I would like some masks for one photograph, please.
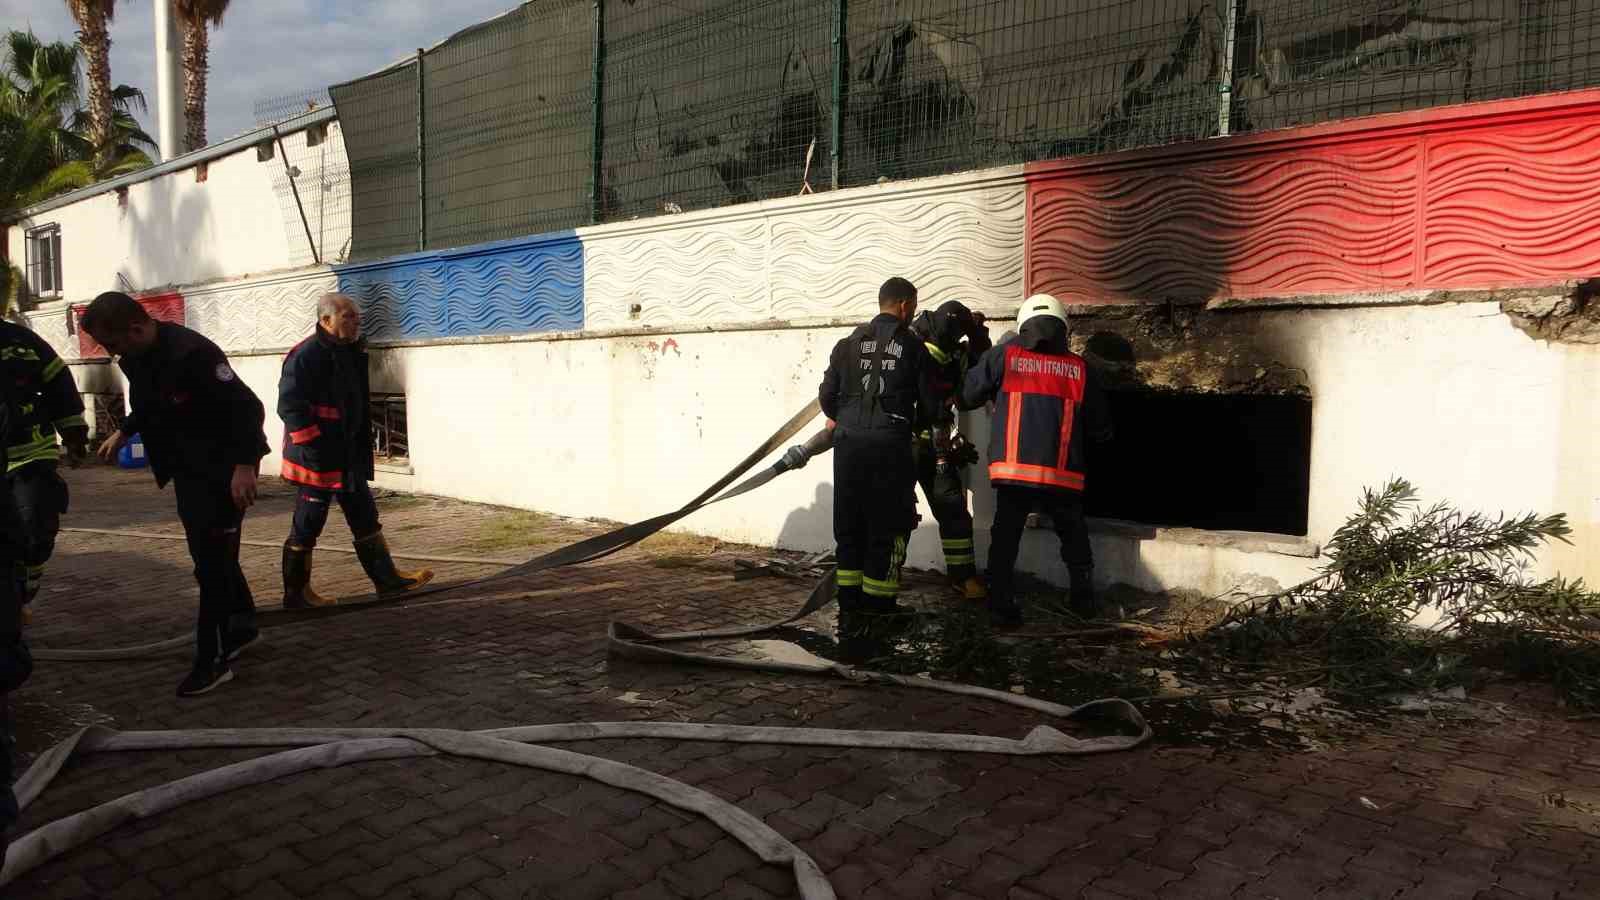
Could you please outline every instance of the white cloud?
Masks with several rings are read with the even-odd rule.
[[[516,5],[512,0],[453,0],[445,5],[402,0],[240,0],[212,36],[208,105],[208,136],[214,141],[253,128],[255,103],[356,78],[442,40],[461,28],[494,16]],[[160,0],[120,0],[112,27],[112,81],[137,86],[154,102],[154,41],[152,3]],[[46,40],[74,40],[77,28],[61,0],[0,0],[0,28],[30,29]],[[144,118],[149,132],[155,133],[155,109]]]

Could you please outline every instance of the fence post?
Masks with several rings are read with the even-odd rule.
[[[416,54],[417,124],[416,147],[416,164],[418,183],[418,218],[417,251],[426,250],[427,222],[427,198],[425,128],[425,106],[424,51],[419,47]]]
[[[592,121],[590,191],[590,224],[599,224],[602,219],[602,197],[604,126],[605,13],[604,0],[594,0],[594,24]]]
[[[1238,13],[1241,0],[1229,0],[1226,18],[1222,65],[1219,94],[1218,123],[1218,136],[1227,137],[1231,130],[1231,116],[1232,84],[1234,77],[1234,60],[1236,48]]]
[[[832,87],[830,153],[831,160],[830,181],[831,188],[836,190],[841,187],[844,146],[844,118],[846,107],[846,83],[849,61],[846,43],[848,0],[835,0],[834,30],[832,43],[833,53],[833,82]]]

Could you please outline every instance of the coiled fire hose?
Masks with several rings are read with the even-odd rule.
[[[671,650],[666,643],[755,635],[786,625],[823,609],[833,600],[834,574],[830,570],[796,613],[779,622],[659,635],[621,622],[610,623],[608,654],[641,661],[731,667],[764,672],[835,675],[858,683],[874,682],[978,697],[1028,709],[1065,722],[1095,720],[1117,726],[1118,734],[1079,738],[1040,724],[1021,740],[974,734],[850,730],[660,722],[560,723],[469,732],[451,729],[379,728],[332,729],[272,728],[120,732],[99,726],[85,728],[43,753],[15,785],[19,808],[27,809],[75,754],[124,750],[177,750],[224,747],[288,747],[295,748],[204,772],[118,798],[48,824],[24,835],[7,848],[0,886],[130,820],[148,818],[193,801],[305,771],[363,761],[448,754],[588,777],[705,816],[767,863],[791,867],[803,899],[822,900],[836,895],[815,861],[760,820],[703,790],[631,765],[541,745],[618,737],[1021,755],[1080,755],[1130,749],[1150,739],[1151,730],[1135,707],[1121,699],[1097,700],[1075,707],[980,687],[863,670],[836,663],[757,660]],[[568,545],[492,575],[454,583],[431,585],[396,598],[354,597],[329,607],[264,611],[258,618],[262,628],[362,610],[378,603],[455,591],[596,560],[634,544],[704,507],[754,491],[787,469],[780,463],[727,488],[768,455],[791,440],[820,410],[814,400],[722,478],[680,509]],[[193,638],[187,635],[151,644],[103,650],[34,650],[35,659],[50,661],[134,659],[186,647]]]

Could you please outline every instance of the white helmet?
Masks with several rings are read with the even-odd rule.
[[[1066,324],[1067,315],[1063,306],[1057,299],[1050,295],[1041,293],[1030,296],[1019,307],[1016,319],[1018,329],[1029,319],[1040,315],[1056,317]]]

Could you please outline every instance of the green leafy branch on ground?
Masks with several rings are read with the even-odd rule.
[[[1563,515],[1498,517],[1462,512],[1442,503],[1422,507],[1415,487],[1397,478],[1378,491],[1366,490],[1355,515],[1335,532],[1326,549],[1329,560],[1316,577],[1276,594],[1250,598],[1235,607],[1200,638],[1229,657],[1258,658],[1282,651],[1314,650],[1331,669],[1333,686],[1354,693],[1430,688],[1470,681],[1475,671],[1491,665],[1553,680],[1568,700],[1586,706],[1600,700],[1600,643],[1591,631],[1600,626],[1600,597],[1581,582],[1557,577],[1535,582],[1526,575],[1536,550],[1553,540],[1565,541],[1571,532]]]
[[[1565,541],[1571,532],[1563,515],[1484,516],[1439,504],[1423,506],[1413,485],[1398,479],[1364,494],[1356,512],[1328,541],[1326,563],[1316,577],[1275,594],[1245,598],[1236,605],[1191,594],[1147,595],[1115,588],[1108,599],[1133,612],[1133,621],[1085,622],[1070,614],[1058,592],[1046,587],[1025,591],[1032,626],[1019,635],[994,632],[982,612],[968,604],[939,608],[921,617],[908,634],[868,665],[872,667],[1012,690],[1069,704],[1107,695],[1161,703],[1145,707],[1159,731],[1205,730],[1211,728],[1174,708],[1184,704],[1204,711],[1210,698],[1292,692],[1312,686],[1349,701],[1379,701],[1394,694],[1478,685],[1500,673],[1550,682],[1574,708],[1600,708],[1600,597],[1579,581],[1529,578],[1534,553],[1552,541]],[[1181,676],[1185,690],[1171,690]]]

